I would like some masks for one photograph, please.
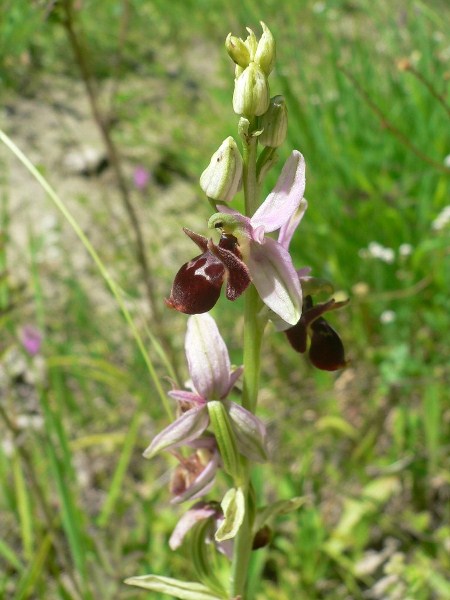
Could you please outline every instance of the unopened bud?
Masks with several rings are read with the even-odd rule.
[[[218,150],[214,153],[209,164],[200,177],[200,185],[202,189],[209,198],[218,201],[227,202],[231,201],[242,185],[242,175],[243,167],[242,158],[236,143],[233,137],[229,136],[221,145]]]
[[[241,115],[248,117],[258,116],[264,114],[267,110],[269,106],[270,96],[269,86],[267,78],[263,71],[255,62],[251,62],[249,65],[235,81],[235,85],[233,97],[233,108],[235,113]]]
[[[232,36],[230,32],[226,39],[225,46],[228,53],[231,58],[236,64],[242,68],[246,68],[250,62],[250,54],[248,49],[244,42],[239,38]]]
[[[254,59],[259,65],[264,72],[266,76],[269,76],[273,68],[275,62],[276,52],[275,41],[273,35],[265,24],[266,23],[261,22],[263,33],[258,43]]]
[[[250,61],[253,61],[257,48],[257,46],[258,42],[254,33],[251,29],[247,27],[247,30],[249,33],[244,43],[248,49],[250,54]]]
[[[288,118],[286,104],[283,96],[279,95],[271,98],[268,110],[261,118],[260,126],[263,130],[259,138],[260,143],[264,146],[272,148],[277,148],[282,145],[286,138]]]

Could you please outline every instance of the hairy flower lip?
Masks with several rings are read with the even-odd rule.
[[[344,347],[339,335],[322,316],[327,312],[341,308],[347,305],[349,300],[337,302],[333,299],[313,306],[311,295],[305,296],[302,316],[296,325],[284,331],[293,349],[300,353],[305,353],[307,349],[307,340],[309,336],[311,342],[308,354],[312,364],[321,370],[334,371],[345,367],[349,364],[345,357]]]
[[[244,262],[238,245],[238,241],[233,235],[223,234],[218,244],[214,244],[213,240],[191,231],[186,228],[182,229],[203,252],[186,263],[181,267],[175,277],[169,298],[164,300],[168,307],[190,315],[209,312],[219,299],[223,283],[226,281],[226,297],[233,302],[245,291],[251,281],[248,269]]]

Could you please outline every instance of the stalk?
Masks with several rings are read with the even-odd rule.
[[[246,292],[244,300],[244,345],[243,352],[244,374],[242,402],[243,407],[255,414],[256,410],[259,386],[261,347],[265,321],[258,317],[262,304],[255,287],[252,284]],[[253,524],[255,512],[255,503],[254,492],[250,478],[250,463],[243,458],[242,463],[245,484],[244,491],[246,502],[246,508],[243,522],[234,540],[234,551],[232,564],[230,594],[231,598],[246,599],[246,586],[253,541]],[[243,150],[243,181],[246,216],[252,216],[259,204],[259,194],[257,176],[257,137],[252,136],[250,126],[248,135],[244,137]]]

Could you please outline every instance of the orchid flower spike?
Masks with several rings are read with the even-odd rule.
[[[168,394],[179,402],[181,415],[172,423],[156,436],[144,453],[144,457],[149,458],[163,450],[172,450],[180,446],[192,443],[202,437],[210,423],[208,403],[219,401],[223,403],[235,437],[238,451],[250,459],[261,462],[266,459],[266,430],[262,422],[250,412],[239,405],[226,399],[243,371],[242,367],[232,370],[227,348],[214,320],[209,314],[192,315],[188,320],[185,342],[185,351],[193,390],[172,390]]]

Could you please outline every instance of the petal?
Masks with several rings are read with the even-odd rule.
[[[169,540],[169,547],[174,550],[180,547],[187,533],[200,521],[210,518],[216,514],[217,510],[216,508],[212,507],[206,503],[199,503],[186,512],[179,520]]]
[[[225,268],[221,261],[211,252],[207,251],[183,265],[177,274],[174,281],[169,299],[166,299],[166,304],[171,308],[187,314],[197,314],[209,311],[216,303],[220,295],[221,288],[225,277]]]
[[[196,391],[204,398],[209,400],[222,398],[228,390],[231,366],[227,348],[220,334],[214,319],[208,314],[191,316],[188,320],[185,342],[185,350],[190,374]]]
[[[266,436],[266,428],[262,421],[252,413],[241,406],[233,402],[225,401],[225,405],[232,423],[233,431],[234,431],[239,452],[252,461],[263,462],[267,461]]]
[[[200,396],[196,393],[183,390],[172,390],[167,393],[170,397],[185,405],[189,405],[193,408],[205,404],[205,399]]]
[[[263,245],[251,244],[248,265],[253,282],[260,296],[267,306],[289,324],[293,325],[297,323],[301,315],[302,295],[300,284],[289,253],[277,242],[270,238],[266,238]]]
[[[208,247],[220,260],[227,269],[227,279],[226,298],[232,301],[236,300],[246,289],[251,281],[247,265],[231,251],[219,246],[217,246],[210,240]]]
[[[321,370],[334,371],[346,367],[348,363],[345,358],[345,352],[343,344],[338,334],[328,323],[324,318],[320,317],[311,324],[311,344],[309,352],[309,357],[313,365]]]
[[[294,350],[300,353],[304,353],[307,348],[307,328],[304,319],[301,318],[297,324],[290,328],[284,331],[287,337],[290,344]]]
[[[188,488],[183,493],[176,496],[171,500],[171,503],[181,503],[188,500],[194,500],[206,494],[212,487],[219,463],[219,453],[215,451],[211,459],[200,474]]]
[[[280,229],[278,237],[278,242],[287,250],[288,250],[293,235],[297,227],[302,219],[305,212],[307,208],[307,201],[303,198],[301,201],[299,206],[290,219]]]
[[[274,188],[263,203],[257,210],[250,221],[253,228],[263,225],[266,232],[271,232],[278,229],[287,222],[288,222],[299,206],[304,194],[305,186],[305,163],[303,155],[295,149],[286,162]]]
[[[203,252],[206,251],[208,239],[200,234],[198,234],[184,227],[183,230],[186,235],[195,243],[197,244],[197,245]]]
[[[230,392],[243,372],[243,366],[236,368],[232,373],[231,371],[230,375],[229,388],[226,395]]]
[[[158,452],[175,448],[181,445],[186,444],[199,437],[205,430],[210,422],[206,404],[200,407],[193,408],[184,413],[155,437],[149,447],[144,451],[143,456],[146,458],[152,458]]]

